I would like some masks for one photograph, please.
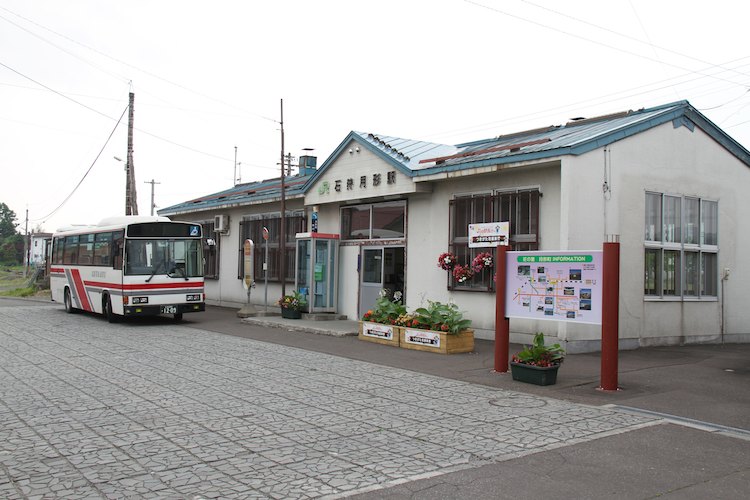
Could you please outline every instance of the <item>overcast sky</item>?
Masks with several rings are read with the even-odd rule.
[[[16,212],[22,230],[27,208],[30,230],[39,227],[49,231],[73,223],[95,223],[107,216],[124,214],[125,184],[124,161],[127,149],[127,112],[116,126],[127,105],[130,90],[135,94],[134,162],[140,214],[150,213],[151,180],[155,180],[156,207],[165,207],[233,186],[236,148],[242,183],[278,176],[280,149],[280,99],[284,100],[285,149],[296,157],[312,147],[320,165],[352,130],[453,144],[630,109],[637,109],[686,99],[746,148],[750,145],[750,47],[746,40],[749,4],[735,0],[695,1],[659,0],[471,0],[288,1],[94,0],[0,0],[0,167],[0,200]]]

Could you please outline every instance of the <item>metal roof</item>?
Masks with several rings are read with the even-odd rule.
[[[750,167],[750,152],[738,143],[686,101],[679,101],[652,108],[628,111],[587,119],[576,119],[563,125],[540,128],[457,145],[449,145],[376,134],[351,131],[313,175],[300,175],[288,178],[286,198],[300,198],[322,173],[326,170],[349,148],[352,141],[363,146],[409,177],[419,177],[444,172],[470,169],[486,166],[556,157],[564,155],[579,155],[671,121],[674,127],[685,126],[692,130],[697,126]],[[271,180],[239,185],[227,190],[166,208],[158,211],[160,215],[172,215],[228,207],[266,203],[280,199],[280,179]]]
[[[281,198],[280,178],[250,183],[239,184],[229,189],[158,210],[159,215],[172,215],[203,211],[221,208],[226,208],[272,202]],[[304,188],[310,176],[306,175],[296,175],[285,178],[285,199],[300,198],[304,196]]]
[[[691,129],[697,125],[750,167],[750,153],[694,108],[686,100],[656,107],[613,114],[587,119],[577,119],[561,126],[554,126],[506,135],[475,142],[457,145],[457,152],[446,157],[437,156],[419,161],[422,167],[415,175],[425,175],[441,171],[459,170],[492,164],[506,163],[564,155],[579,155],[671,121],[675,127],[684,125]]]

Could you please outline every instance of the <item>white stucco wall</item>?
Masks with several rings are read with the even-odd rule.
[[[271,213],[280,211],[279,201],[262,204],[229,208],[185,214],[169,217],[173,220],[179,220],[199,222],[213,221],[215,215],[224,214],[230,215],[230,229],[228,234],[214,233],[213,238],[221,241],[219,248],[220,254],[219,279],[205,279],[206,304],[218,306],[240,308],[247,303],[247,292],[244,288],[242,280],[238,279],[240,239],[240,222],[244,216]],[[258,269],[255,274],[256,286],[251,292],[251,301],[259,310],[263,310],[266,293],[262,269]],[[267,296],[269,310],[277,310],[276,303],[281,295],[281,285],[277,282],[269,282]],[[301,210],[303,208],[302,198],[286,200],[285,205],[287,211]],[[289,292],[295,285],[288,283],[286,288]],[[262,248],[262,241],[254,243]]]
[[[563,248],[576,249],[601,248],[605,233],[620,235],[621,253],[619,329],[621,347],[721,341],[722,300],[724,304],[724,340],[749,338],[750,310],[745,305],[740,283],[750,278],[750,266],[737,255],[737,249],[749,249],[750,238],[740,227],[750,214],[750,203],[743,197],[741,186],[750,186],[750,169],[698,128],[691,132],[687,127],[675,128],[668,123],[610,145],[607,164],[612,173],[609,182],[611,200],[605,203],[602,189],[605,169],[604,151],[600,149],[578,157],[566,157],[562,170],[562,191],[569,201],[567,214],[561,225],[561,241]],[[726,267],[732,270],[723,295],[719,284],[719,297],[684,301],[643,299],[645,192],[650,191],[719,200],[719,272]],[[586,328],[568,326],[565,338],[575,350],[591,350],[599,347],[600,330],[594,327]]]

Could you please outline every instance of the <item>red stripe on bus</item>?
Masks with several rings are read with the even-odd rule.
[[[203,287],[205,283],[201,282],[185,282],[181,283],[163,283],[151,284],[147,283],[137,284],[123,284],[123,290],[132,290],[136,289],[141,290],[172,289],[181,289]]]
[[[87,311],[91,311],[93,310],[87,296],[85,288],[78,269],[71,269],[71,273],[73,278],[74,285],[80,300],[82,308]]]
[[[64,269],[62,268],[52,268],[51,266],[50,271],[52,273],[63,273],[64,271]]]

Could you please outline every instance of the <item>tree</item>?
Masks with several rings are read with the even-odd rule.
[[[7,238],[18,234],[16,230],[17,224],[15,223],[16,215],[5,203],[0,202],[0,244]]]
[[[17,264],[23,262],[24,244],[23,237],[16,230],[17,224],[15,223],[16,215],[5,203],[0,202],[0,262],[7,264]]]

